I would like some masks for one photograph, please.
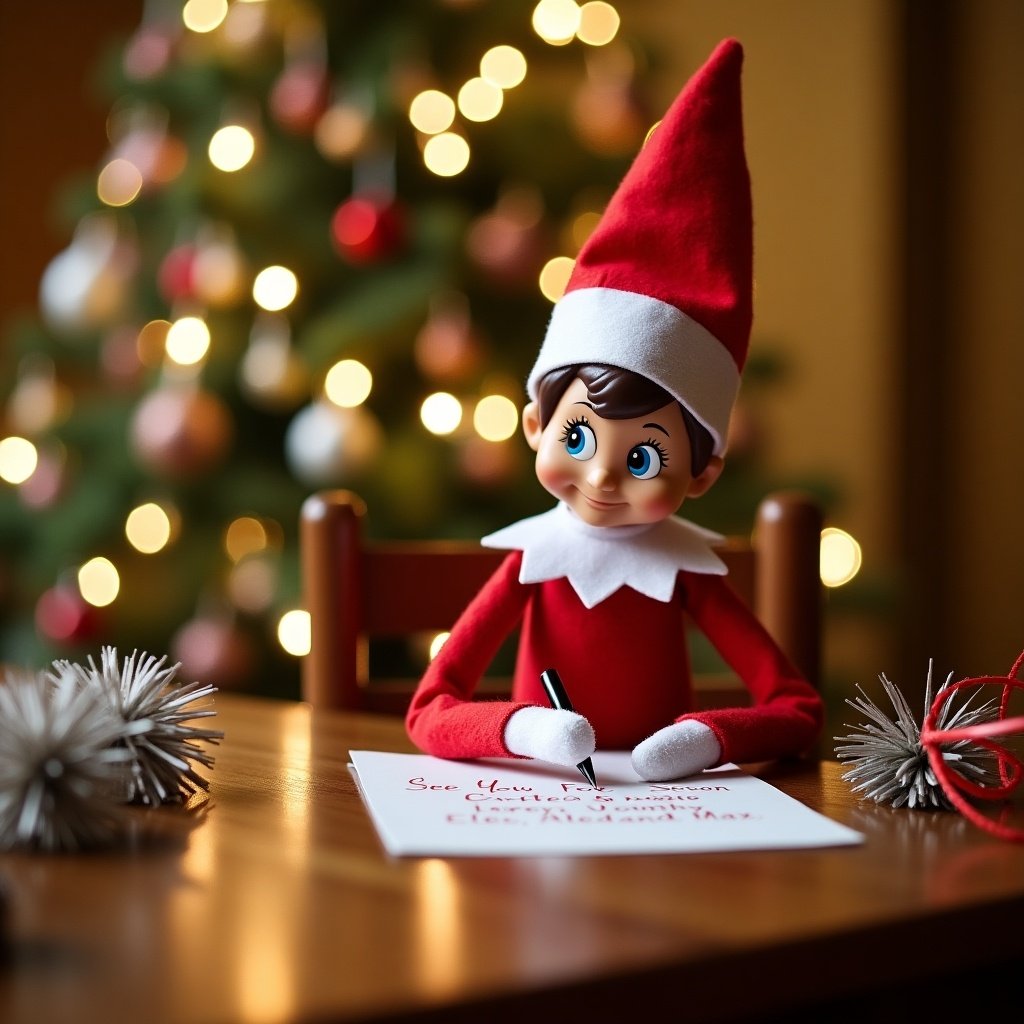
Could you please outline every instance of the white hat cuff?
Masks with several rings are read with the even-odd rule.
[[[571,290],[556,303],[537,359],[527,381],[528,395],[535,400],[538,380],[549,371],[566,365],[597,363],[627,369],[656,382],[677,398],[713,435],[715,455],[723,455],[731,411],[739,389],[740,373],[730,353],[709,331],[670,303],[634,292],[599,287]]]

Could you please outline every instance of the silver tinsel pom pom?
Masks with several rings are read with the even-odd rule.
[[[880,681],[896,713],[895,721],[869,699],[860,687],[861,696],[845,702],[868,716],[869,723],[850,727],[858,731],[845,737],[833,737],[842,744],[835,748],[838,758],[851,765],[842,778],[854,784],[853,791],[877,802],[919,809],[952,809],[930,766],[927,754],[920,740],[921,725],[916,721],[904,696],[883,674]],[[941,756],[966,778],[982,785],[999,784],[994,756],[986,749],[967,739],[948,744]],[[994,699],[972,709],[969,699],[958,707],[950,700],[944,704],[937,723],[939,730],[991,722],[998,716],[998,704]],[[932,666],[929,662],[924,709],[925,717],[932,706]],[[937,693],[942,693],[954,680],[951,672]]]
[[[108,704],[97,691],[83,688],[73,672],[62,669],[49,676],[8,673],[0,685],[0,848],[23,846],[49,851],[78,849],[106,844],[117,835],[118,828],[111,796],[128,755],[114,746],[122,735],[122,724],[112,712]]]
[[[193,761],[209,769],[215,760],[198,744],[202,742],[215,743],[224,737],[222,732],[193,726],[186,723],[216,715],[214,708],[197,703],[216,692],[215,686],[194,682],[187,685],[176,680],[179,664],[165,667],[166,657],[156,657],[135,651],[119,666],[117,652],[114,647],[102,647],[99,668],[90,655],[87,666],[60,662],[53,663],[56,673],[73,672],[85,688],[103,695],[122,726],[121,743],[130,753],[127,800],[148,805],[184,800],[200,790],[207,791],[210,783],[193,767]]]

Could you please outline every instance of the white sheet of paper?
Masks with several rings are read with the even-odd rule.
[[[396,856],[525,856],[672,853],[806,848],[858,844],[863,836],[815,812],[765,782],[730,764],[681,781],[646,783],[633,772],[627,752],[599,752],[592,758],[599,786],[593,789],[577,770],[535,761],[486,760],[448,761],[427,756],[351,750],[353,773],[386,849]]]

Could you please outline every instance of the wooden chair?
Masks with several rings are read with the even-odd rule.
[[[300,544],[305,607],[311,614],[311,649],[303,662],[302,697],[315,707],[404,713],[417,680],[369,680],[368,643],[372,637],[400,637],[447,630],[508,552],[484,549],[475,542],[364,542],[365,503],[351,491],[318,492],[307,499],[301,511]],[[729,579],[789,657],[811,682],[818,684],[821,629],[821,594],[819,572],[819,540],[822,518],[818,507],[806,496],[788,492],[768,496],[760,506],[752,537],[729,538],[718,551],[729,566]],[[695,688],[702,708],[742,703],[747,694],[737,679],[718,675],[708,680],[695,675]],[[484,693],[508,694],[511,680],[488,680]]]

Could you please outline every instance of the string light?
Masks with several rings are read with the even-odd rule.
[[[431,640],[429,646],[429,658],[432,662],[450,636],[450,632],[447,631],[436,634]]]
[[[188,0],[182,10],[182,20],[186,27],[191,31],[202,34],[213,31],[221,25],[227,16],[228,10],[227,0]]]
[[[409,120],[417,130],[427,135],[436,135],[448,130],[454,121],[456,113],[456,105],[454,100],[443,92],[431,89],[420,93],[410,102],[409,113]]]
[[[129,160],[122,158],[116,158],[108,163],[101,171],[97,180],[97,196],[105,204],[112,207],[123,207],[129,205],[140,193],[143,183],[143,176],[137,167]]]
[[[570,230],[570,236],[573,243],[577,248],[581,248],[588,239],[600,221],[601,214],[594,211],[586,211],[574,217]]]
[[[353,408],[363,403],[371,392],[373,380],[370,370],[358,360],[346,359],[338,362],[331,367],[325,378],[324,389],[327,398],[336,405],[345,408]]]
[[[458,175],[469,165],[470,149],[467,141],[459,135],[452,132],[444,132],[430,138],[424,148],[423,157],[426,167],[436,175],[446,177]]]
[[[531,20],[534,30],[543,40],[551,45],[564,45],[572,41],[579,27],[581,14],[579,6],[574,0],[541,0],[534,9]]]
[[[466,119],[476,122],[486,122],[497,116],[503,104],[503,92],[497,85],[481,77],[476,77],[467,81],[460,89],[458,95],[458,108]]]
[[[0,479],[14,485],[22,484],[32,476],[38,466],[38,450],[32,442],[19,436],[10,436],[0,440]]]
[[[648,130],[642,144],[643,147],[649,142],[662,122],[658,119]]]
[[[208,148],[208,155],[211,162],[217,169],[229,173],[241,170],[252,160],[255,152],[255,138],[251,131],[240,125],[227,125],[217,130],[211,138]]]
[[[169,321],[162,319],[155,319],[147,323],[140,329],[136,339],[136,354],[139,361],[143,366],[152,367],[160,366],[166,351],[166,338],[171,325]]]
[[[579,25],[576,31],[577,38],[591,46],[605,46],[614,39],[620,26],[620,16],[612,5],[601,0],[592,0],[583,4],[580,9]]]
[[[571,257],[559,256],[551,259],[544,265],[539,276],[539,286],[542,293],[549,301],[556,302],[562,297],[576,263]]]
[[[858,542],[847,532],[837,528],[829,527],[822,531],[820,547],[820,574],[823,585],[832,588],[839,587],[851,581],[858,573],[862,564],[862,551]]]
[[[263,269],[255,278],[253,286],[253,298],[260,307],[271,312],[279,311],[290,305],[296,297],[298,290],[298,282],[295,274],[286,267],[275,265]]]
[[[192,316],[186,316],[172,323],[167,331],[165,341],[165,350],[168,357],[180,366],[191,366],[201,362],[209,350],[211,339],[209,329],[202,319]]]
[[[157,503],[149,502],[136,507],[127,516],[125,524],[125,534],[130,544],[141,553],[154,554],[164,549],[171,540],[175,525],[169,512]]]
[[[502,89],[508,90],[517,86],[524,80],[527,70],[527,62],[520,50],[508,45],[499,45],[488,50],[481,59],[480,68],[482,78]]]
[[[250,516],[242,516],[233,520],[225,530],[224,545],[227,554],[233,562],[238,562],[247,556],[265,550],[269,543],[269,536],[265,525],[257,518]]]
[[[498,442],[506,440],[513,436],[518,426],[518,410],[514,402],[502,395],[495,394],[484,397],[476,405],[473,417],[473,424],[476,431],[484,440]]]
[[[277,634],[280,645],[286,652],[296,657],[301,657],[309,654],[311,647],[311,618],[308,612],[300,609],[292,609],[282,615],[278,623]]]
[[[120,587],[120,578],[116,568],[109,559],[100,556],[91,559],[79,568],[77,576],[79,589],[83,599],[88,603],[96,607],[107,607],[117,598]]]
[[[456,430],[461,422],[463,414],[462,405],[456,397],[446,392],[437,392],[428,396],[421,405],[420,418],[427,430],[436,435],[442,436],[450,434]]]

